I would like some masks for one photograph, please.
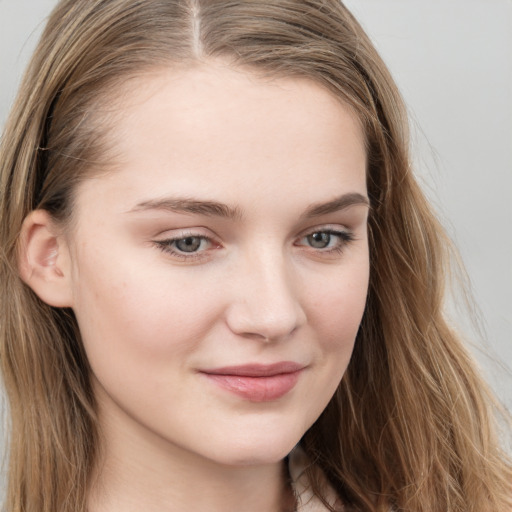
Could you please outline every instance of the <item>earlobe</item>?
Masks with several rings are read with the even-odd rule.
[[[29,214],[23,223],[18,254],[18,265],[21,278],[45,303],[55,307],[72,307],[72,289],[71,284],[69,248],[55,221],[46,210],[35,210]]]

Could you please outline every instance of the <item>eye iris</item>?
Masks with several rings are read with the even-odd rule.
[[[318,232],[312,234],[307,237],[308,242],[311,247],[318,248],[326,248],[329,244],[331,240],[331,234],[323,232]]]
[[[180,251],[189,253],[197,251],[200,248],[202,239],[199,237],[186,237],[175,242],[176,248]]]

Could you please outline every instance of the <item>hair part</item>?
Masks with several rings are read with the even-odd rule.
[[[448,252],[446,238],[411,173],[406,112],[394,82],[365,33],[343,4],[335,0],[226,1],[190,0],[62,0],[53,11],[25,77],[5,131],[0,152],[0,268],[1,296],[0,357],[11,413],[10,457],[7,510],[14,512],[85,512],[89,479],[98,454],[99,438],[90,372],[73,311],[44,305],[19,277],[17,269],[18,240],[24,218],[35,208],[47,209],[63,225],[72,220],[74,191],[80,182],[97,173],[115,171],[116,157],[110,135],[118,113],[112,102],[112,91],[122,91],[128,81],[164,66],[190,66],[215,58],[228,59],[234,66],[278,77],[302,77],[322,85],[357,113],[366,137],[368,156],[368,190],[372,207],[369,219],[371,274],[368,302],[350,365],[331,403],[302,439],[303,448],[327,477],[344,503],[360,511],[375,512],[384,510],[505,512],[511,508],[512,466],[498,446],[493,428],[492,400],[461,343],[445,321],[442,310]],[[321,484],[312,466],[310,473],[317,494],[322,497]]]

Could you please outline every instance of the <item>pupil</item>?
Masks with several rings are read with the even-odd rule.
[[[182,252],[194,252],[198,250],[201,244],[201,239],[198,237],[188,237],[183,239],[176,241],[176,247]]]
[[[330,242],[330,234],[328,233],[322,232],[318,232],[308,236],[308,240],[311,246],[315,248],[324,248],[328,246]]]

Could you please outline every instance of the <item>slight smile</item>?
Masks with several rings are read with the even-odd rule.
[[[245,399],[254,402],[274,401],[286,395],[296,384],[305,366],[294,362],[287,361],[268,365],[256,364],[250,364],[238,366],[232,366],[199,371],[220,387]]]

